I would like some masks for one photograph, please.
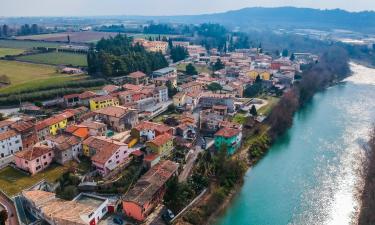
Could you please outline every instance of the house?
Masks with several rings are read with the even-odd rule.
[[[181,85],[179,85],[177,89],[182,92],[186,92],[184,93],[191,92],[202,91],[202,89],[203,85],[201,83],[194,81],[190,81],[192,82],[185,83]]]
[[[45,169],[51,164],[54,158],[54,153],[51,147],[40,145],[42,146],[36,146],[32,147],[29,149],[18,152],[15,155],[15,162],[17,167],[30,173],[33,175],[44,170]]]
[[[167,102],[169,98],[168,97],[168,88],[165,86],[158,86],[157,88],[156,86],[153,92],[153,96],[157,103],[166,102]]]
[[[119,100],[115,97],[107,95],[105,96],[101,96],[90,99],[90,108],[92,111],[104,108],[110,106],[118,106],[119,104]]]
[[[86,139],[89,135],[89,128],[85,126],[73,124],[74,125],[69,125],[65,130],[65,132],[75,136],[82,140]]]
[[[220,122],[224,120],[224,116],[212,112],[212,110],[208,110],[210,109],[206,110],[202,110],[201,109],[199,123],[200,121],[199,127],[201,131],[205,134],[209,136],[214,133],[219,129]]]
[[[186,93],[182,92],[180,92],[176,93],[173,97],[173,105],[177,107],[183,107],[186,103],[185,101],[186,97]]]
[[[82,93],[78,96],[80,104],[84,106],[89,107],[90,105],[90,99],[97,97],[97,94],[94,92],[90,91],[86,91]]]
[[[128,108],[121,106],[108,106],[110,107],[103,108],[95,111],[95,113],[97,113],[98,118],[99,118],[112,129],[117,132],[122,132],[135,126],[138,122],[138,114],[136,110],[129,108]]]
[[[206,93],[202,93],[200,99],[199,98],[199,103],[202,108],[211,108],[215,105],[222,105],[227,106],[228,110],[228,112],[234,112],[235,108],[233,95],[227,94],[221,94],[205,92]]]
[[[43,220],[52,225],[97,225],[100,221],[113,207],[110,203],[109,199],[89,194],[82,193],[71,201],[67,201],[62,199],[57,198],[55,193],[38,190],[28,190],[22,192],[21,198],[24,206],[30,212],[37,218]]]
[[[66,67],[62,69],[62,73],[67,74],[82,74],[84,73],[81,69],[68,67]]]
[[[79,94],[68,94],[70,95],[65,95],[63,96],[64,104],[65,107],[73,107],[77,105],[81,104],[79,96],[81,95]]]
[[[221,128],[217,133],[216,131],[214,138],[214,142],[216,149],[220,150],[223,146],[226,147],[228,154],[233,154],[240,146],[241,145],[242,133],[240,129],[238,129],[223,127],[225,128]]]
[[[173,141],[174,139],[172,135],[168,133],[164,133],[147,142],[146,145],[152,152],[160,155],[163,156],[169,155],[173,148]]]
[[[166,183],[169,179],[177,174],[178,168],[178,164],[168,160],[160,162],[154,166],[141,177],[130,191],[127,192],[123,197],[123,203],[122,201],[123,210],[126,216],[133,218],[139,221],[144,221],[151,212],[162,202],[166,189]]]
[[[192,123],[188,123],[185,122],[181,123],[176,127],[176,134],[185,139],[189,139],[191,140],[195,138],[196,134],[196,125]]]
[[[154,78],[161,77],[177,77],[177,69],[174,67],[168,67],[164,68],[157,70],[152,73],[152,77]]]
[[[168,86],[168,81],[172,87],[177,88],[177,76],[163,76],[161,77],[157,77],[153,79],[154,84],[157,86]]]
[[[147,85],[148,83],[148,79],[147,75],[140,71],[135,71],[137,72],[130,73],[127,77],[128,82],[135,85],[141,85],[139,84]]]
[[[50,134],[55,135],[56,135],[59,130],[64,129],[65,129],[68,124],[68,119],[72,118],[74,115],[70,113],[63,113],[56,115],[38,122],[36,123],[35,128],[38,136],[38,140],[44,140],[46,136]]]
[[[91,157],[92,162],[96,169],[102,176],[106,176],[113,170],[117,167],[125,163],[131,162],[130,154],[137,149],[133,148],[128,148],[127,144],[110,139],[103,137],[92,136],[87,139],[83,142],[84,154],[87,156]]]
[[[134,39],[134,42],[139,44],[143,46],[147,51],[156,52],[160,52],[164,54],[167,52],[168,48],[168,42],[160,41],[150,41],[143,39]]]
[[[106,94],[110,94],[115,92],[119,90],[120,88],[119,86],[113,85],[105,85],[102,89]]]
[[[78,156],[82,154],[82,143],[81,139],[73,135],[69,134],[60,134],[56,136],[50,136],[46,137],[45,142],[47,146],[53,148],[56,162],[63,165],[67,162],[78,158]]]
[[[16,121],[9,119],[4,120],[0,121],[0,133],[4,132],[9,130],[12,124],[14,124]]]
[[[139,140],[144,141],[148,141],[152,140],[158,136],[167,133],[171,135],[174,133],[173,128],[170,127],[163,124],[156,123],[147,121],[142,121],[131,130],[131,135]]]
[[[38,139],[37,133],[36,133],[34,121],[28,120],[21,120],[14,123],[11,125],[11,129],[15,131],[19,134],[21,135],[21,137],[23,148],[28,148],[32,146],[37,143]]]
[[[89,135],[92,136],[105,136],[107,131],[107,127],[106,124],[100,122],[94,121],[85,121],[80,124],[80,126],[82,126],[87,127],[89,131]]]
[[[0,158],[4,158],[9,156],[23,149],[22,145],[23,147],[21,136],[18,132],[17,134],[14,130],[11,130],[7,131],[0,133]]]

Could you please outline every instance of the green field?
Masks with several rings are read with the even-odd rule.
[[[198,65],[194,65],[198,73],[206,73],[211,74],[212,72],[209,67],[210,66]],[[182,71],[186,71],[186,65],[188,64],[184,63],[181,63],[177,65],[177,70]]]
[[[3,57],[9,55],[18,55],[24,52],[25,51],[24,49],[8,48],[4,48],[0,47],[0,57]]]
[[[9,166],[4,168],[0,170],[0,186],[3,191],[9,196],[13,196],[25,189],[30,187],[44,179],[49,182],[55,182],[63,173],[67,171],[67,167],[61,166],[56,164],[52,164],[49,168],[33,176],[28,175],[28,174],[21,171],[15,169]]]
[[[8,40],[0,39],[0,47],[9,48],[28,49],[30,49],[36,47],[45,47],[54,48],[59,47],[64,44],[62,44],[60,43],[36,41],[10,40]]]
[[[35,63],[39,63],[55,65],[64,65],[83,66],[87,66],[87,59],[86,55],[82,54],[69,53],[63,52],[48,52],[50,53],[45,53],[30,55],[18,57],[17,59],[24,61]]]
[[[263,96],[265,97],[260,97],[260,98],[268,101],[267,105],[264,106],[257,110],[258,114],[259,115],[263,115],[267,116],[271,111],[274,106],[278,103],[279,99],[280,98],[268,96]]]
[[[38,64],[26,63],[14,61],[8,61],[0,60],[0,75],[7,75],[10,79],[11,85],[5,87],[0,89],[0,93],[4,94],[7,93],[15,93],[19,91],[26,90],[33,90],[53,84],[67,82],[75,80],[81,80],[87,77],[83,75],[70,75],[60,74],[56,72],[56,68],[54,66],[42,65]]]

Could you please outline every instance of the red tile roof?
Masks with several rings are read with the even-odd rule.
[[[80,100],[81,99],[87,99],[96,97],[96,93],[95,93],[91,91],[86,91],[82,93],[79,95]]]
[[[18,133],[14,132],[16,131],[11,130],[1,133],[0,134],[0,141],[7,139],[14,136],[18,135]]]
[[[45,146],[37,146],[39,147],[34,147],[30,149],[21,151],[16,153],[15,152],[15,156],[23,159],[26,160],[30,161],[42,156],[52,151],[52,148]]]
[[[163,133],[167,132],[172,129],[172,128],[163,124],[156,123],[147,121],[141,121],[136,127],[135,125],[135,129],[139,131],[146,130],[153,130],[159,132],[159,133]]]
[[[225,128],[221,128],[217,133],[216,131],[215,136],[220,136],[228,138],[232,137],[239,134],[240,132],[240,130],[238,129],[236,129],[224,127]]]
[[[173,140],[173,136],[167,133],[157,136],[154,140],[149,141],[149,143],[152,143],[157,146],[161,146],[167,143],[168,141]]]
[[[127,76],[131,78],[136,78],[134,79],[139,78],[146,77],[146,73],[145,75],[144,73],[140,71],[136,71],[136,72],[131,73]]]
[[[96,113],[106,115],[108,116],[120,118],[125,115],[130,111],[132,111],[133,110],[126,107],[120,106],[108,106],[110,107],[103,108],[95,111]]]

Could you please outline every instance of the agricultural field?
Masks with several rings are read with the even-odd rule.
[[[30,187],[34,185],[44,179],[49,182],[56,182],[56,180],[62,176],[62,174],[66,172],[68,168],[66,167],[55,164],[52,164],[49,168],[33,176],[26,173],[13,168],[9,166],[4,168],[0,170],[0,186],[2,190],[9,196],[13,196],[25,189]]]
[[[56,71],[56,67],[52,66],[36,64],[28,63],[13,61],[8,61],[0,60],[0,75],[7,75],[12,83],[8,86],[0,88],[0,94],[5,94],[14,93],[25,90],[30,90],[30,91],[53,84],[85,79],[88,76],[82,75],[72,75],[60,74]]]
[[[5,48],[24,49],[30,49],[38,47],[43,47],[56,48],[61,46],[63,44],[61,43],[46,42],[38,41],[30,41],[14,40],[10,40],[0,39],[0,48]]]
[[[79,43],[86,43],[95,42],[101,39],[102,38],[109,38],[110,36],[114,36],[118,34],[114,32],[100,32],[90,31],[87,31],[83,32],[67,32],[48,34],[32,35],[24,36],[20,36],[15,39],[22,40],[33,40],[51,42],[67,42],[68,40],[68,36],[70,37],[70,41],[72,42]]]
[[[26,51],[24,49],[10,48],[4,48],[0,47],[0,57],[3,57],[9,55],[18,55]]]
[[[17,60],[25,61],[27,62],[38,63],[54,65],[65,65],[80,66],[84,67],[87,66],[87,58],[85,54],[79,54],[63,52],[48,52],[50,53],[45,53],[30,55],[25,56],[17,57]]]

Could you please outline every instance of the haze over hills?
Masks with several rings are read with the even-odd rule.
[[[239,26],[244,29],[249,28],[261,29],[264,28],[296,28],[331,29],[345,29],[369,33],[375,33],[375,11],[351,12],[338,9],[332,10],[323,10],[307,8],[284,7],[272,8],[254,7],[256,8],[247,8],[220,13],[199,15],[181,16],[133,17],[135,18],[153,19],[159,21],[194,23],[210,22],[233,26]]]

